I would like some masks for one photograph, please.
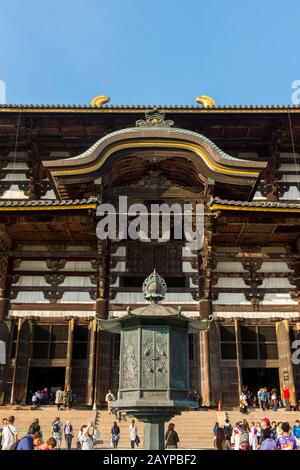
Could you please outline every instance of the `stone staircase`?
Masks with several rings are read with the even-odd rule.
[[[90,421],[94,421],[96,412],[89,409],[82,409],[62,410],[58,412],[54,406],[45,406],[33,411],[28,407],[17,407],[0,406],[0,419],[7,416],[14,415],[16,419],[16,424],[20,436],[24,435],[32,421],[36,418],[39,418],[45,441],[51,434],[51,424],[54,420],[56,416],[59,416],[63,425],[69,420],[73,426],[75,437],[71,446],[75,448],[77,435],[80,427]],[[178,433],[180,440],[180,448],[187,449],[212,449],[213,435],[212,430],[215,423],[218,419],[222,419],[223,414],[212,410],[184,411],[182,415],[174,417],[171,421],[175,423],[175,428]],[[107,410],[100,410],[100,419],[99,423],[100,437],[96,447],[100,449],[111,449],[110,440],[110,431],[115,419],[115,415],[109,415]],[[124,449],[130,449],[130,442],[128,428],[131,421],[131,417],[127,417],[126,420],[119,423],[121,437],[119,444],[119,448]],[[137,421],[138,432],[141,442],[139,448],[143,449],[143,424]]]

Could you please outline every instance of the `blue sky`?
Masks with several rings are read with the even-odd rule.
[[[218,104],[291,104],[291,83],[300,78],[299,61],[300,31],[299,24],[300,4],[299,0],[250,0],[50,0],[0,0],[0,79],[6,83],[6,103],[33,103],[88,104],[95,95],[107,95],[111,97],[111,104],[194,104],[195,96],[205,94],[212,96]]]

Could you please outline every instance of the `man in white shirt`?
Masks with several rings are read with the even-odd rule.
[[[135,423],[135,420],[133,419],[129,427],[129,432],[131,443],[131,448],[134,448],[136,443],[138,446],[137,437],[137,427]]]
[[[109,390],[105,398],[105,400],[107,403],[109,414],[113,413],[112,412],[112,404],[114,400],[115,402],[115,398],[111,390]]]
[[[15,420],[14,416],[10,416],[8,419],[8,424],[3,428],[2,435],[2,450],[10,450],[13,444],[17,441],[17,437],[18,433],[17,429],[14,425]]]

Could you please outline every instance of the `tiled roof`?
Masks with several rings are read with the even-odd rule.
[[[165,104],[155,105],[105,105],[99,108],[88,104],[84,105],[60,104],[0,104],[0,110],[11,110],[15,109],[34,110],[80,110],[108,111],[128,110],[135,111],[154,109],[152,108],[162,109],[170,111],[232,111],[284,111],[295,110],[300,111],[300,106],[296,105],[217,105],[205,108],[200,105],[169,105]]]
[[[0,207],[8,207],[12,208],[17,207],[50,207],[48,206],[54,207],[71,206],[86,205],[93,204],[97,203],[97,198],[91,197],[87,199],[63,200],[46,200],[48,199],[40,200],[0,200]]]
[[[300,209],[300,203],[277,202],[263,201],[245,201],[227,200],[216,197],[210,201],[209,206],[217,205],[232,206],[237,206],[259,208],[275,208],[282,209],[286,208],[291,209]]]

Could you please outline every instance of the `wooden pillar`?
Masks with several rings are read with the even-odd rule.
[[[220,351],[219,330],[219,326],[217,322],[212,322],[209,332],[209,341],[210,369],[210,373],[211,385],[210,383],[211,391],[211,398],[212,404],[217,405],[220,400],[221,402],[221,381],[220,358]]]
[[[89,324],[89,347],[88,370],[87,395],[86,402],[88,406],[93,406],[94,396],[94,392],[93,387],[94,389],[95,367],[95,358],[96,344],[97,328],[97,324],[96,320],[92,320]]]
[[[213,225],[212,219],[209,214],[204,216],[205,232],[203,246],[198,258],[198,264],[199,276],[202,276],[203,282],[202,290],[199,285],[199,295],[201,300],[199,302],[199,313],[201,319],[207,319],[212,313],[211,277],[212,261],[212,247]],[[199,387],[203,406],[210,406],[211,402],[211,388],[210,365],[209,335],[207,331],[199,331],[200,355],[200,378],[201,376]],[[208,199],[213,193],[213,182],[209,182],[206,189]],[[205,214],[209,212],[206,206]]]
[[[242,386],[243,385],[242,378],[242,354],[241,345],[240,326],[239,322],[240,323],[238,319],[234,319],[235,338],[236,342],[236,363],[237,371],[238,387],[238,391],[239,395],[241,394]]]
[[[32,326],[28,320],[24,319],[18,319],[18,328],[16,350],[14,366],[12,386],[11,397],[10,404],[25,402],[26,398],[27,389],[28,371],[30,348],[31,335],[32,331]]]
[[[200,339],[200,362],[201,380],[200,387],[201,387],[200,391],[202,406],[210,406],[211,404],[210,378],[209,350],[209,342],[208,331],[199,331]]]
[[[0,341],[4,343],[5,351],[0,351],[5,353],[5,357],[0,357],[0,405],[4,405],[4,399],[6,391],[7,376],[7,372],[9,357],[9,346],[10,332],[9,327],[6,322],[0,320]]]
[[[288,320],[283,320],[276,323],[277,343],[278,349],[279,367],[279,371],[280,387],[282,392],[283,385],[285,385],[289,388],[290,394],[290,401],[292,405],[296,405],[296,400],[295,385],[293,365],[291,359],[291,349],[289,331],[289,324]]]
[[[95,383],[94,400],[98,404],[104,404],[107,391],[111,386],[112,349],[112,335],[108,332],[99,330],[97,335],[95,377]],[[99,241],[98,242],[98,297],[96,301],[96,309],[98,316],[102,319],[107,319],[108,317],[109,298],[110,288],[110,256],[111,244],[110,240]]]
[[[9,302],[9,298],[7,286],[8,282],[8,259],[9,261],[8,251],[11,247],[11,240],[4,226],[1,226],[0,229],[0,288],[0,320],[4,320],[7,318]]]
[[[67,362],[65,376],[65,388],[71,388],[72,365],[73,342],[75,321],[73,318],[69,320],[68,325],[68,335],[67,356]]]

